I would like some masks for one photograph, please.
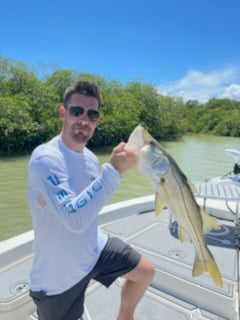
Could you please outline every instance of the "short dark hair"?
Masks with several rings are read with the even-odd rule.
[[[67,108],[67,104],[69,100],[72,95],[78,93],[86,96],[95,97],[98,101],[98,108],[99,106],[99,109],[102,104],[102,99],[100,91],[97,85],[88,81],[79,81],[74,85],[67,88],[64,93],[63,99],[64,107]]]

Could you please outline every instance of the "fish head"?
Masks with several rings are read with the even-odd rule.
[[[164,175],[168,172],[170,164],[168,159],[165,155],[163,151],[159,148],[158,144],[153,140],[148,142],[147,142],[140,151],[140,166],[142,165],[142,171],[143,171],[145,167],[145,171],[148,167],[148,173],[150,173],[153,175]]]
[[[130,136],[127,143],[126,148],[133,149],[138,152],[139,158],[139,162],[138,166],[140,171],[144,174],[151,175],[164,175],[168,171],[169,167],[169,162],[168,158],[165,154],[164,151],[156,140],[139,124],[133,131]]]

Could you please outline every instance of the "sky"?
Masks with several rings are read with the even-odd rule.
[[[1,0],[0,11],[0,56],[32,65],[44,75],[50,74],[57,69],[72,69],[78,72],[85,72],[101,76],[108,80],[117,80],[124,84],[133,81],[138,81],[155,86],[160,93],[181,97],[185,100],[197,100],[204,103],[211,98],[228,98],[240,101],[240,0],[90,0],[43,0],[39,1],[29,0]]]

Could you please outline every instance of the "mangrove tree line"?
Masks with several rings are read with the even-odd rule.
[[[68,86],[81,79],[93,81],[98,84],[101,89],[104,103],[101,109],[101,124],[90,143],[90,147],[112,146],[122,140],[126,141],[133,128],[140,123],[157,139],[170,140],[177,139],[187,132],[211,134],[240,137],[240,102],[228,99],[211,99],[203,105],[197,101],[189,101],[185,102],[180,98],[161,94],[154,85],[138,81],[134,81],[124,84],[116,80],[107,80],[103,77],[87,73],[79,73],[74,70],[57,69],[45,76],[41,76],[28,65],[2,57],[0,58],[0,154],[13,154],[27,152],[31,152],[36,145],[48,140],[59,132],[61,124],[58,115],[58,109],[61,104],[64,91]]]

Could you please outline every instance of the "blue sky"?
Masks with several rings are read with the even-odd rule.
[[[111,0],[43,0],[39,1],[27,0],[1,0],[0,21],[1,38],[0,45],[0,55],[7,58],[29,63],[33,65],[44,73],[50,73],[56,69],[73,69],[79,72],[87,72],[102,76],[108,80],[117,80],[124,83],[136,80],[155,85],[161,93],[178,95],[186,99],[197,99],[204,102],[213,97],[225,97],[240,100],[240,0],[234,0]]]

